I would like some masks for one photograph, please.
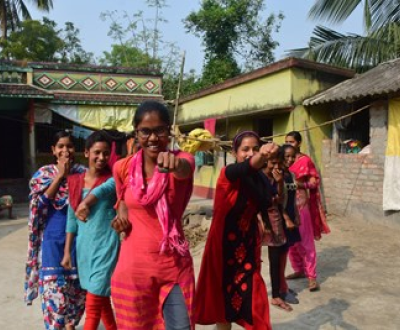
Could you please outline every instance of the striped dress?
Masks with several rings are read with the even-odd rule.
[[[128,208],[129,220],[132,225],[132,230],[121,243],[121,248],[117,265],[111,280],[111,295],[115,309],[117,324],[119,330],[165,329],[164,321],[162,315],[162,307],[166,298],[175,284],[179,284],[184,296],[192,329],[194,329],[193,314],[194,277],[193,263],[191,256],[182,256],[176,253],[168,254],[160,254],[160,247],[163,236],[162,230],[155,211],[154,206],[143,207],[134,198],[127,179],[122,180],[115,174],[117,193],[119,197],[124,184],[129,185],[124,189],[123,198]],[[181,180],[175,179],[171,173],[167,191],[167,199],[171,210],[177,218],[181,218],[192,190],[192,178]],[[114,166],[114,173],[123,173],[121,162],[117,162]],[[189,155],[188,161],[194,166],[193,157]],[[185,156],[185,153],[180,153],[180,156]],[[182,230],[180,223],[178,230]]]

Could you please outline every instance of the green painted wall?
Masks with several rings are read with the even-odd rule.
[[[195,126],[202,126],[201,121],[211,117],[224,118],[218,120],[217,129],[217,135],[225,135],[227,130],[225,117],[229,115],[228,124],[228,138],[231,139],[239,131],[255,129],[255,122],[260,118],[270,118],[273,122],[273,135],[284,135],[273,139],[279,144],[283,144],[285,140],[285,134],[294,130],[301,130],[331,120],[330,113],[328,106],[306,108],[301,105],[304,100],[326,89],[343,80],[342,78],[313,70],[300,69],[296,67],[286,69],[243,84],[196,99],[188,101],[181,105],[178,115],[178,121],[183,127],[187,124],[199,123]],[[313,158],[318,168],[322,169],[321,163],[322,153],[322,140],[331,137],[332,131],[331,124],[323,127],[316,128],[306,132],[301,132],[303,139],[302,150]],[[203,166],[195,172],[195,185],[202,187],[214,187],[223,163],[223,159],[221,156],[214,166]],[[279,109],[294,107],[290,113]]]
[[[225,90],[183,103],[180,107],[177,118],[177,123],[190,123],[196,121],[200,121],[210,117],[225,116],[229,115],[232,116],[260,110],[266,111],[289,106],[291,105],[291,74],[289,70],[285,70],[245,83],[236,86]]]

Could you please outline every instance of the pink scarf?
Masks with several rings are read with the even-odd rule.
[[[170,173],[160,173],[158,170],[158,166],[154,171],[153,176],[146,186],[143,179],[143,150],[140,150],[133,156],[129,172],[130,184],[134,199],[138,201],[141,206],[150,206],[154,205],[156,213],[162,229],[163,235],[160,251],[160,254],[172,252],[175,250],[182,256],[189,255],[189,244],[177,229],[177,221],[181,220],[174,218],[172,213],[168,204],[166,193],[169,181]]]

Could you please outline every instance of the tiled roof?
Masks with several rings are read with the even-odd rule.
[[[54,93],[54,98],[53,103],[74,104],[92,104],[115,105],[135,105],[140,103],[143,101],[151,99],[161,100],[164,98],[160,95],[139,95],[102,93],[103,94],[85,93]]]
[[[365,73],[356,76],[352,79],[350,79],[338,84],[331,88],[308,99],[303,102],[304,105],[312,105],[331,102],[345,101],[350,102],[366,97],[375,97],[381,95],[396,93],[400,91],[400,58],[383,63]]]
[[[5,83],[7,84],[0,83],[0,97],[19,98],[39,98],[52,99],[53,95],[41,89],[31,85],[23,84],[13,84]]]

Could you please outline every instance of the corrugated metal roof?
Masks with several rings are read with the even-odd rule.
[[[398,58],[381,64],[365,73],[358,75],[353,78],[340,83],[335,86],[304,101],[302,105],[314,105],[324,103],[342,101],[350,102],[368,96],[375,96],[393,93],[400,91],[400,58]]]

